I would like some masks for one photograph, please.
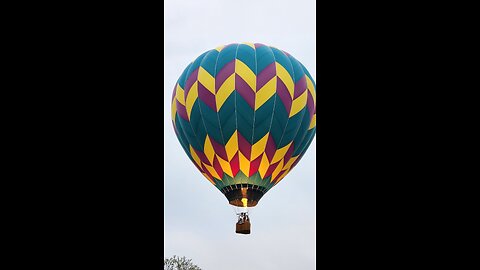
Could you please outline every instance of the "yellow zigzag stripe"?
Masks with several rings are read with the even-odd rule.
[[[234,132],[234,133],[228,141],[225,147],[225,148],[227,155],[228,161],[231,161],[235,154],[236,153],[237,153],[239,149],[238,146],[238,140],[237,131]]]
[[[262,179],[263,179],[270,165],[270,162],[269,164],[268,159],[265,153],[264,152],[259,166],[258,172],[259,172]]]
[[[313,83],[308,76],[305,75],[307,83],[307,88],[308,90],[311,94],[313,98],[314,105],[316,105],[316,93]]]
[[[236,59],[235,62],[235,73],[239,75],[251,88],[254,92],[256,89],[256,76],[252,70],[244,63],[238,59]]]
[[[302,109],[307,105],[307,91],[305,91],[298,97],[294,100],[293,100],[291,109],[289,117],[291,117],[298,113]]]
[[[221,180],[222,178],[218,175],[216,171],[213,167],[208,165],[208,164],[203,163],[204,167],[205,166],[212,176],[213,176],[217,179]]]
[[[190,153],[192,157],[199,167],[201,168],[201,165],[202,163],[200,159],[190,144],[189,148],[190,146]]]
[[[191,112],[194,104],[198,96],[198,81],[196,81],[192,86],[189,91],[187,95],[186,104],[186,109],[188,117],[189,120],[190,118]]]
[[[205,140],[204,147],[204,153],[208,160],[209,160],[210,164],[213,164],[213,161],[215,154],[213,146],[208,135],[207,135]]]
[[[289,172],[289,170],[285,170],[287,171],[283,171],[283,172],[279,177],[276,182],[275,185],[279,183]]]
[[[280,171],[282,172],[283,171],[277,180],[275,184],[276,184],[282,180],[291,170],[291,167],[294,162],[300,157],[298,156],[294,157],[291,157],[290,159],[283,167]]]
[[[255,105],[255,110],[256,110],[260,107],[271,97],[275,94],[277,85],[277,76],[274,76],[271,80],[264,85],[261,89],[256,92]]]
[[[175,122],[176,114],[177,110],[176,103],[176,95],[173,99],[173,101],[171,105],[171,117],[174,124]]]
[[[217,155],[216,154],[217,160],[218,160],[223,171],[225,173],[231,177],[233,177],[233,173],[231,169],[230,164],[229,162],[224,160],[220,157]]]
[[[297,157],[291,157],[289,161],[286,163],[282,169],[282,170],[289,169],[290,169],[293,163],[297,160],[299,156],[295,156]]]
[[[249,175],[250,163],[250,162],[239,150],[238,155],[239,153],[239,159],[240,169],[244,174],[248,176]]]
[[[289,148],[292,143],[291,141],[290,143],[280,149],[277,149],[271,162],[273,164],[279,161],[284,158],[285,155]]]
[[[217,112],[219,111],[226,100],[234,90],[235,78],[235,73],[234,73],[228,77],[219,89],[215,96],[217,108]]]
[[[179,84],[177,84],[176,94],[176,98],[180,103],[180,105],[181,103],[184,107],[185,105],[184,90],[181,88]]]
[[[277,62],[276,63],[276,67],[277,75],[283,82],[286,86],[290,94],[292,100],[293,100],[294,92],[294,84],[293,80],[288,72],[282,65]]]
[[[210,74],[202,67],[200,67],[198,73],[198,81],[213,94],[215,94],[215,81],[214,77]]]
[[[265,136],[252,146],[251,155],[251,156],[250,160],[253,161],[263,153],[264,153],[266,146],[269,134],[269,132],[267,132],[267,134]]]
[[[272,174],[272,176],[270,180],[271,183],[275,177],[280,173],[283,167],[284,161],[283,159],[282,159]],[[272,164],[274,163],[273,161]]]
[[[308,129],[309,130],[315,127],[316,125],[316,114],[314,114],[311,121],[310,125]]]

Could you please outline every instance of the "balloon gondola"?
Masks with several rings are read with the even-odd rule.
[[[232,206],[241,209],[236,227],[236,233],[250,234],[250,219],[248,215],[248,209],[257,205],[260,200],[271,188],[277,184],[298,164],[316,134],[316,90],[315,81],[304,66],[290,54],[276,48],[257,43],[241,43],[218,47],[202,54],[186,67],[175,85],[172,100],[172,120],[175,132],[182,147],[195,166],[216,188],[222,192]]]

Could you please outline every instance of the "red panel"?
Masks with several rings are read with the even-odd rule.
[[[212,174],[211,176],[211,174],[206,168],[202,163],[202,165],[203,171],[209,176],[213,179],[215,179],[215,176],[214,178]]]
[[[223,178],[223,171],[219,162],[216,156],[215,155],[213,162],[213,166],[215,170],[220,177],[221,178]]]
[[[267,171],[265,175],[265,179],[266,178],[272,175],[273,172],[279,164],[280,162],[280,161],[276,163],[271,165],[270,166]]]
[[[238,151],[234,156],[230,162],[231,167],[234,178],[240,170],[239,165],[239,156]]]
[[[258,172],[259,164],[260,166],[261,160],[263,155],[258,156],[255,160],[251,161],[250,165],[250,169],[249,176],[250,177],[256,173]]]

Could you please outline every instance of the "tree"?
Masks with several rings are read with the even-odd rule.
[[[164,270],[201,270],[201,268],[195,265],[191,262],[191,259],[187,259],[186,257],[178,257],[174,255],[172,258],[170,258],[164,259]]]

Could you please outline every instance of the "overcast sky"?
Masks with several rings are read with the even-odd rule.
[[[270,270],[315,269],[315,225],[316,219],[315,196],[315,154],[316,139],[314,139],[309,149],[299,164],[276,186],[265,195],[251,213],[252,231],[250,235],[235,234],[236,215],[224,195],[205,179],[187,157],[176,138],[172,126],[170,114],[172,92],[176,81],[186,66],[202,53],[220,45],[242,42],[262,43],[276,47],[289,53],[302,63],[316,80],[316,51],[315,0],[297,0],[293,1],[273,0],[266,1],[258,0],[165,0],[165,59],[164,68],[165,76],[164,95],[165,161],[164,198],[165,206],[164,257],[185,256],[190,259],[204,270]]]

